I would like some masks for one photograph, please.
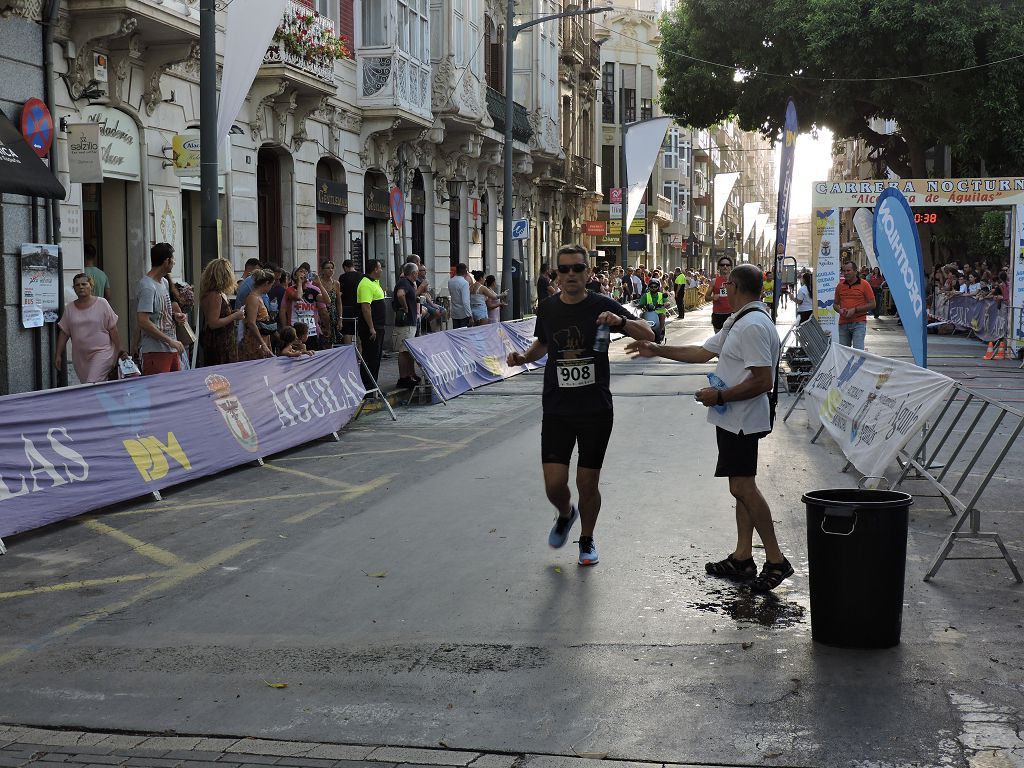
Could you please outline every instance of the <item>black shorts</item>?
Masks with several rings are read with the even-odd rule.
[[[731,313],[712,313],[712,323],[713,327],[716,332],[721,330],[726,320],[730,317]]]
[[[719,453],[718,461],[715,472],[715,477],[753,477],[757,475],[758,441],[768,433],[735,434],[716,426],[716,436]]]
[[[544,414],[542,421],[542,432],[541,441],[542,463],[554,463],[569,466],[574,447],[578,442],[579,450],[578,466],[583,468],[601,469],[612,430],[613,422],[613,411],[609,410],[594,413],[575,415]]]

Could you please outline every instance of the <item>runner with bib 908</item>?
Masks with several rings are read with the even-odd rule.
[[[508,365],[518,366],[547,357],[543,383],[541,453],[546,496],[558,512],[547,541],[554,549],[564,546],[577,516],[581,521],[579,566],[597,565],[598,557],[593,536],[601,505],[599,486],[600,473],[613,425],[613,406],[609,383],[608,334],[614,330],[638,340],[653,340],[654,334],[646,322],[632,319],[619,303],[608,297],[587,291],[585,286],[591,277],[587,251],[580,245],[565,245],[557,253],[560,293],[540,301],[537,311],[534,342],[525,353],[514,352],[508,355]],[[578,507],[573,504],[569,483],[569,466],[574,447],[578,444],[579,450],[576,484],[579,495]]]

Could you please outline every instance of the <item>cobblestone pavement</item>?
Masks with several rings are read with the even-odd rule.
[[[224,738],[188,736],[140,735],[17,727],[0,727],[0,768],[107,768],[112,765],[133,768],[265,768],[273,765],[288,768],[485,768],[588,768],[600,761],[618,768],[688,768],[684,765],[646,762],[604,761],[604,755],[574,756],[492,753],[462,750],[410,748],[391,746],[318,743],[245,738]]]

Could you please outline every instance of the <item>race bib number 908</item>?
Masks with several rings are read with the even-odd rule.
[[[557,370],[558,383],[560,388],[571,388],[587,386],[595,383],[595,374],[594,359],[587,359],[558,361]]]

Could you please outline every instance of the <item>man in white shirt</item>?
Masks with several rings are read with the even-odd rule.
[[[733,269],[726,284],[733,313],[721,330],[701,345],[674,347],[639,341],[629,344],[625,350],[642,357],[663,357],[681,362],[704,363],[719,357],[715,374],[709,377],[713,385],[696,391],[695,398],[708,408],[708,421],[716,426],[719,455],[715,476],[728,477],[731,494],[736,498],[737,548],[722,561],[706,563],[706,571],[711,575],[746,582],[753,591],[768,592],[795,572],[778,545],[769,506],[756,485],[758,441],[771,431],[769,394],[773,387],[780,346],[778,333],[764,303],[759,300],[762,292],[762,277],[759,268],[744,263]],[[756,530],[764,546],[766,561],[759,576],[752,555],[753,534]]]
[[[456,266],[456,275],[448,281],[448,289],[451,302],[451,316],[453,328],[468,327],[472,325],[472,312],[470,306],[470,297],[469,282],[467,278],[468,272],[468,265],[461,263]]]

